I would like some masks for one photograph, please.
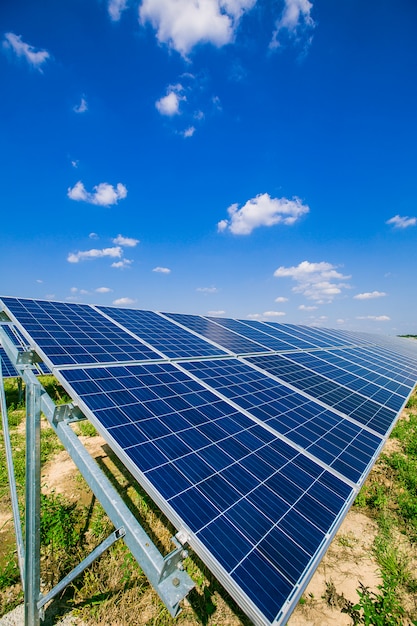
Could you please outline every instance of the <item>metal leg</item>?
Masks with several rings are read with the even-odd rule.
[[[40,613],[37,605],[40,595],[40,431],[41,399],[41,386],[37,381],[27,385],[26,400],[27,413],[26,422],[26,495],[25,528],[26,547],[25,554],[25,626],[40,626]]]
[[[8,416],[1,365],[1,358],[0,360],[0,405],[2,417],[3,434],[6,456],[8,474],[14,524],[16,538],[18,558],[20,574],[23,588],[25,578],[24,574],[25,560],[25,554],[21,524],[20,519],[19,508],[16,485],[11,443],[8,422]]]

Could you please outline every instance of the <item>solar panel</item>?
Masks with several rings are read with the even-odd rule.
[[[417,344],[374,340],[346,332],[253,321],[205,318],[196,316],[3,298],[6,311],[45,360],[76,403],[89,418],[139,483],[143,486],[238,603],[256,624],[284,624],[376,459],[417,379]]]
[[[19,374],[14,366],[8,357],[5,351],[0,345],[0,355],[2,370],[2,374],[4,378],[10,378],[19,376]]]
[[[88,305],[77,305],[66,303],[7,298],[2,298],[12,318],[18,318],[25,334],[38,349],[41,356],[46,355],[52,366],[126,361],[159,359],[160,355],[119,327]]]
[[[169,320],[154,312],[148,311],[107,307],[96,307],[102,312],[116,321],[148,343],[152,344],[153,348],[157,349],[167,357],[172,358],[184,358],[226,355],[225,351],[213,345]]]
[[[271,351],[267,347],[234,332],[209,319],[198,316],[179,314],[165,313],[166,316],[206,338],[236,355],[240,354],[261,353],[267,351]]]
[[[152,495],[161,508],[177,526],[186,532],[192,546],[250,613],[259,612],[271,623],[277,618],[287,597],[301,578],[308,563],[323,547],[326,538],[354,491],[352,486],[251,419],[180,370],[177,365],[165,364],[64,370],[61,373],[65,388],[80,399],[82,408],[115,449],[134,476]],[[133,400],[143,389],[147,395],[139,404]]]

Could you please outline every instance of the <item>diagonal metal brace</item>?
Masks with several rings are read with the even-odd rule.
[[[64,589],[90,565],[106,550],[119,539],[125,536],[125,529],[122,527],[116,530],[99,545],[65,577],[49,592],[40,599],[37,604],[37,608],[40,609]]]

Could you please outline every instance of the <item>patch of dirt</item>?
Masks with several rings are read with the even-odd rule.
[[[377,532],[377,525],[365,515],[352,509],[346,517],[323,559],[303,594],[304,602],[298,605],[288,622],[288,626],[333,626],[337,624],[343,626],[352,624],[351,618],[347,615],[340,612],[340,600],[338,596],[342,595],[348,600],[355,603],[359,600],[356,590],[360,581],[366,586],[375,591],[381,580],[377,574],[377,567],[375,561],[372,557],[371,548]],[[326,595],[327,587],[326,583],[333,583],[334,597]]]
[[[76,480],[78,473],[78,469],[66,450],[59,452],[56,456],[43,466],[41,478],[42,490],[47,493],[53,492],[63,494],[70,500],[84,503],[84,497],[92,497],[83,493],[79,485]],[[107,457],[103,448],[106,444],[101,436],[87,437],[80,436],[79,438],[87,450],[94,459],[101,459]]]

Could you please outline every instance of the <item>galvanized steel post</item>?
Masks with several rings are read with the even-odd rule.
[[[40,597],[40,452],[41,386],[38,381],[32,381],[26,388],[26,487],[25,532],[26,545],[25,552],[25,626],[40,626],[40,614],[37,604]]]

